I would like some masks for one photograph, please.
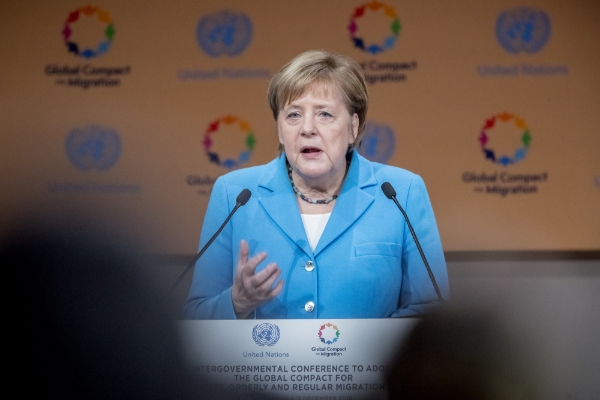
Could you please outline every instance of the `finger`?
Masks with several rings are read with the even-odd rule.
[[[284,284],[283,280],[280,280],[277,284],[275,288],[271,291],[267,299],[267,300],[275,297],[278,296],[281,291],[282,291]]]
[[[248,261],[249,249],[247,242],[245,240],[241,240],[240,245],[240,247],[238,259],[238,267],[239,269],[241,265],[245,265]]]
[[[276,268],[272,274],[261,284],[257,287],[257,291],[270,292],[272,288],[274,282],[279,278],[281,274],[281,270],[277,268]]]
[[[263,290],[268,290],[267,281],[271,280],[271,284],[281,273],[276,263],[271,263],[264,269],[254,275],[252,279],[252,284],[254,288],[258,291]],[[275,274],[275,278],[273,278]]]
[[[243,266],[244,274],[247,275],[254,275],[256,270],[257,266],[267,258],[267,254],[266,252],[262,252],[252,257],[252,258],[246,261],[245,265]]]
[[[253,287],[257,289],[267,281],[273,274],[281,270],[279,270],[276,263],[270,263],[262,270],[253,275],[250,282]]]

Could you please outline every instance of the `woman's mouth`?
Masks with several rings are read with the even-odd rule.
[[[314,147],[306,147],[301,149],[301,153],[306,154],[320,153],[322,150],[318,148]]]

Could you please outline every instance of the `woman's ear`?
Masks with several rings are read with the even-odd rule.
[[[356,112],[352,116],[351,124],[352,130],[352,139],[350,143],[351,144],[353,144],[356,140],[358,134],[359,122],[359,118]]]
[[[283,146],[284,143],[283,138],[280,127],[279,122],[279,116],[277,120],[276,119],[277,125],[277,132],[279,143]]]

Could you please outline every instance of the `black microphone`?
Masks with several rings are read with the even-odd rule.
[[[244,206],[250,198],[251,196],[251,191],[246,188],[241,191],[236,199],[236,208],[237,206],[239,208],[237,204],[239,203],[239,206]],[[232,213],[234,212],[233,210]]]
[[[170,292],[172,294],[175,290],[178,285],[187,273],[194,265],[196,262],[221,232],[237,210],[242,206],[243,206],[247,203],[251,196],[251,191],[245,187],[239,194],[236,199],[236,203],[234,207],[228,216],[220,227],[214,235],[210,239],[194,258],[182,273],[177,279],[173,285]]]
[[[417,237],[406,213],[399,203],[396,198],[396,192],[392,185],[388,182],[384,182],[381,186],[381,188],[386,197],[393,200],[399,209],[402,213],[406,221],[417,247],[423,261],[425,265],[430,278],[438,298],[441,303],[445,302],[442,296],[434,276],[424,254]]]

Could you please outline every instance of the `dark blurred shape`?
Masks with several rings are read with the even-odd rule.
[[[5,321],[9,335],[10,356],[7,364],[12,370],[12,381],[8,385],[17,385],[20,393],[42,394],[46,397],[105,399],[146,398],[199,398],[197,388],[191,385],[181,366],[177,333],[167,314],[166,308],[144,276],[138,261],[131,249],[123,250],[127,242],[117,242],[113,235],[96,227],[80,228],[52,226],[45,229],[38,228],[14,230],[5,235],[0,253],[8,295],[4,308],[8,315]]]
[[[494,400],[505,399],[538,399],[532,374],[532,357],[526,346],[527,339],[519,336],[498,317],[491,312],[478,310],[455,310],[448,308],[425,316],[409,335],[396,356],[386,377],[391,399],[415,400],[428,399]]]

